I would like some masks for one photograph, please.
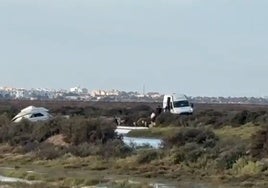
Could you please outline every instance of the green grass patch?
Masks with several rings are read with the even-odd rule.
[[[174,132],[180,132],[178,131],[182,128],[180,127],[166,127],[162,128],[154,127],[156,128],[152,128],[143,130],[133,130],[128,133],[127,136],[132,137],[138,137],[155,138],[163,138],[169,135],[174,134]]]
[[[8,170],[3,170],[2,169],[1,174],[7,177],[9,177],[23,179],[31,181],[39,180],[43,180],[42,175],[38,173],[34,172],[29,172],[25,169],[6,169]]]
[[[215,129],[214,131],[217,136],[222,139],[226,139],[235,138],[243,140],[249,140],[253,134],[257,132],[257,131],[261,129],[261,127],[260,126],[256,126],[250,123],[249,123],[242,126],[238,127],[227,126],[223,127],[220,129]]]

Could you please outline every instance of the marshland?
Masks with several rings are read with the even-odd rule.
[[[147,144],[140,146],[128,145],[123,142],[123,136],[115,133],[116,125],[115,117],[120,117],[126,126],[138,125],[141,120],[150,121],[150,115],[159,104],[155,103],[80,102],[56,101],[11,101],[0,101],[0,175],[11,178],[18,178],[25,181],[5,182],[0,183],[8,187],[85,187],[89,186],[124,187],[152,187],[164,185],[171,187],[267,187],[268,163],[268,135],[268,106],[262,105],[214,104],[195,104],[195,111],[193,115],[186,116],[163,113],[156,118],[155,126],[146,130],[135,130],[128,133],[128,137],[161,139],[161,146],[156,149]],[[52,120],[41,122],[32,122],[25,120],[18,123],[11,122],[11,120],[20,110],[29,105],[42,106],[48,108],[53,116]]]

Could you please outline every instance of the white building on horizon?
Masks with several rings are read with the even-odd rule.
[[[69,89],[70,92],[78,94],[88,94],[88,89],[86,88],[81,88],[79,85],[78,87],[74,87]]]
[[[113,89],[109,91],[102,90],[98,89],[100,90],[93,90],[91,91],[91,95],[92,97],[105,96],[118,96],[120,92],[121,91]]]

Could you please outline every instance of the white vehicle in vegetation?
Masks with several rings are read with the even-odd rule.
[[[23,120],[24,119],[26,119],[32,122],[40,121],[44,121],[48,120],[53,117],[48,113],[49,110],[45,108],[41,107],[29,106],[29,107],[22,109],[20,113],[15,116],[12,120],[14,122],[19,122]]]
[[[190,103],[187,98],[184,94],[172,94],[170,95],[164,95],[163,102],[163,108],[165,112],[169,111],[170,112],[173,114],[184,114],[189,115],[193,114],[193,104]]]

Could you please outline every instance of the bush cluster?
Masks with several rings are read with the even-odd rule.
[[[187,143],[195,143],[199,145],[201,145],[205,147],[214,147],[218,139],[218,138],[213,131],[201,128],[182,128],[179,132],[175,133],[164,138],[164,145],[165,147],[182,146],[186,144]]]
[[[116,127],[113,121],[107,121],[104,119],[96,119],[88,118],[76,117],[72,117],[74,118],[62,120],[61,124],[60,125],[60,133],[62,133],[65,137],[67,142],[76,145],[86,142],[91,143],[105,143],[109,140],[111,139],[115,139],[117,135],[116,135],[114,131]]]
[[[51,159],[56,158],[66,153],[70,153],[77,156],[84,157],[90,155],[100,155],[104,157],[117,156],[125,157],[133,150],[131,148],[124,145],[122,140],[115,132],[116,125],[110,119],[100,118],[87,118],[79,116],[75,116],[69,119],[59,118],[55,118],[51,120],[43,122],[32,122],[25,120],[18,123],[10,123],[7,117],[3,115],[0,118],[0,143],[8,143],[14,146],[21,146],[23,152],[29,152],[34,151],[38,157],[45,159]],[[58,135],[60,134],[64,136],[64,140],[69,146],[58,146],[45,142],[49,138],[54,135]]]
[[[260,111],[256,112],[252,111],[244,110],[242,111],[237,113],[231,120],[231,124],[235,126],[243,125],[247,123],[251,122],[255,124],[266,123],[267,113],[264,111]]]
[[[218,111],[211,109],[207,109],[209,110],[205,110],[194,113],[195,114],[190,116],[184,115],[176,115],[169,113],[163,113],[159,115],[156,119],[156,122],[157,126],[164,126],[162,127],[171,126],[180,126],[185,127],[189,126],[194,127],[200,127],[208,125],[210,125],[214,128],[220,128],[226,125],[230,125],[235,127],[240,126],[241,126],[248,123],[252,123],[256,125],[262,125],[268,123],[268,114],[267,112],[262,110],[256,111],[243,110],[241,111]]]
[[[35,155],[39,158],[45,160],[50,160],[55,159],[64,155],[68,150],[64,147],[55,146],[55,145],[47,143],[40,143],[36,149],[33,151],[35,151]]]
[[[118,138],[114,131],[115,129],[115,125],[113,122],[97,119],[93,119],[85,118],[78,116],[80,117],[74,117],[70,119],[56,118],[49,121],[43,122],[32,122],[25,120],[18,123],[7,124],[0,126],[0,131],[2,142],[8,142],[13,145],[17,145],[18,144],[23,145],[29,142],[36,142],[40,143],[44,141],[48,138],[54,135],[59,134],[63,134],[67,142],[76,145],[86,142],[93,143],[106,143],[108,140]]]
[[[103,110],[99,108],[91,106],[82,107],[68,106],[62,106],[64,107],[57,108],[52,111],[53,113],[57,114],[73,116],[78,116],[91,117],[95,117],[100,116]]]
[[[118,139],[116,139],[103,144],[97,144],[89,143],[85,142],[78,145],[72,145],[65,150],[66,153],[71,153],[72,155],[80,157],[84,157],[92,155],[96,155],[101,156],[104,158],[115,157],[119,157],[124,158],[128,156],[133,152],[133,148],[130,147],[124,144],[123,144],[122,140]]]
[[[154,149],[147,149],[139,151],[139,153],[137,159],[137,163],[140,164],[150,163],[151,161],[156,159],[160,157],[160,152]]]
[[[180,147],[173,151],[173,161],[176,165],[177,164],[184,161],[189,162],[196,162],[200,156],[201,157],[204,153],[206,153],[203,147],[195,143],[188,143]]]
[[[226,150],[221,151],[217,159],[217,164],[219,169],[228,169],[232,168],[234,164],[235,164],[237,160],[246,155],[246,149],[244,145],[236,145],[238,146],[230,147],[231,146],[224,148]]]
[[[259,159],[268,157],[268,126],[264,126],[261,130],[257,131],[252,137],[251,144],[250,153],[252,157]]]
[[[176,164],[181,163],[190,164],[195,163],[199,163],[198,161],[205,163],[210,160],[213,161],[218,157],[219,151],[217,147],[216,147],[218,142],[218,138],[213,131],[201,128],[182,128],[180,131],[164,138],[164,149],[171,149],[171,160]],[[204,164],[199,164],[204,167]]]
[[[196,126],[212,125],[214,128],[218,128],[222,127],[222,126],[227,124],[230,114],[230,113],[220,111],[216,111],[212,109],[207,109],[209,110],[200,111],[199,113],[195,114],[195,116],[193,120],[193,124]]]

